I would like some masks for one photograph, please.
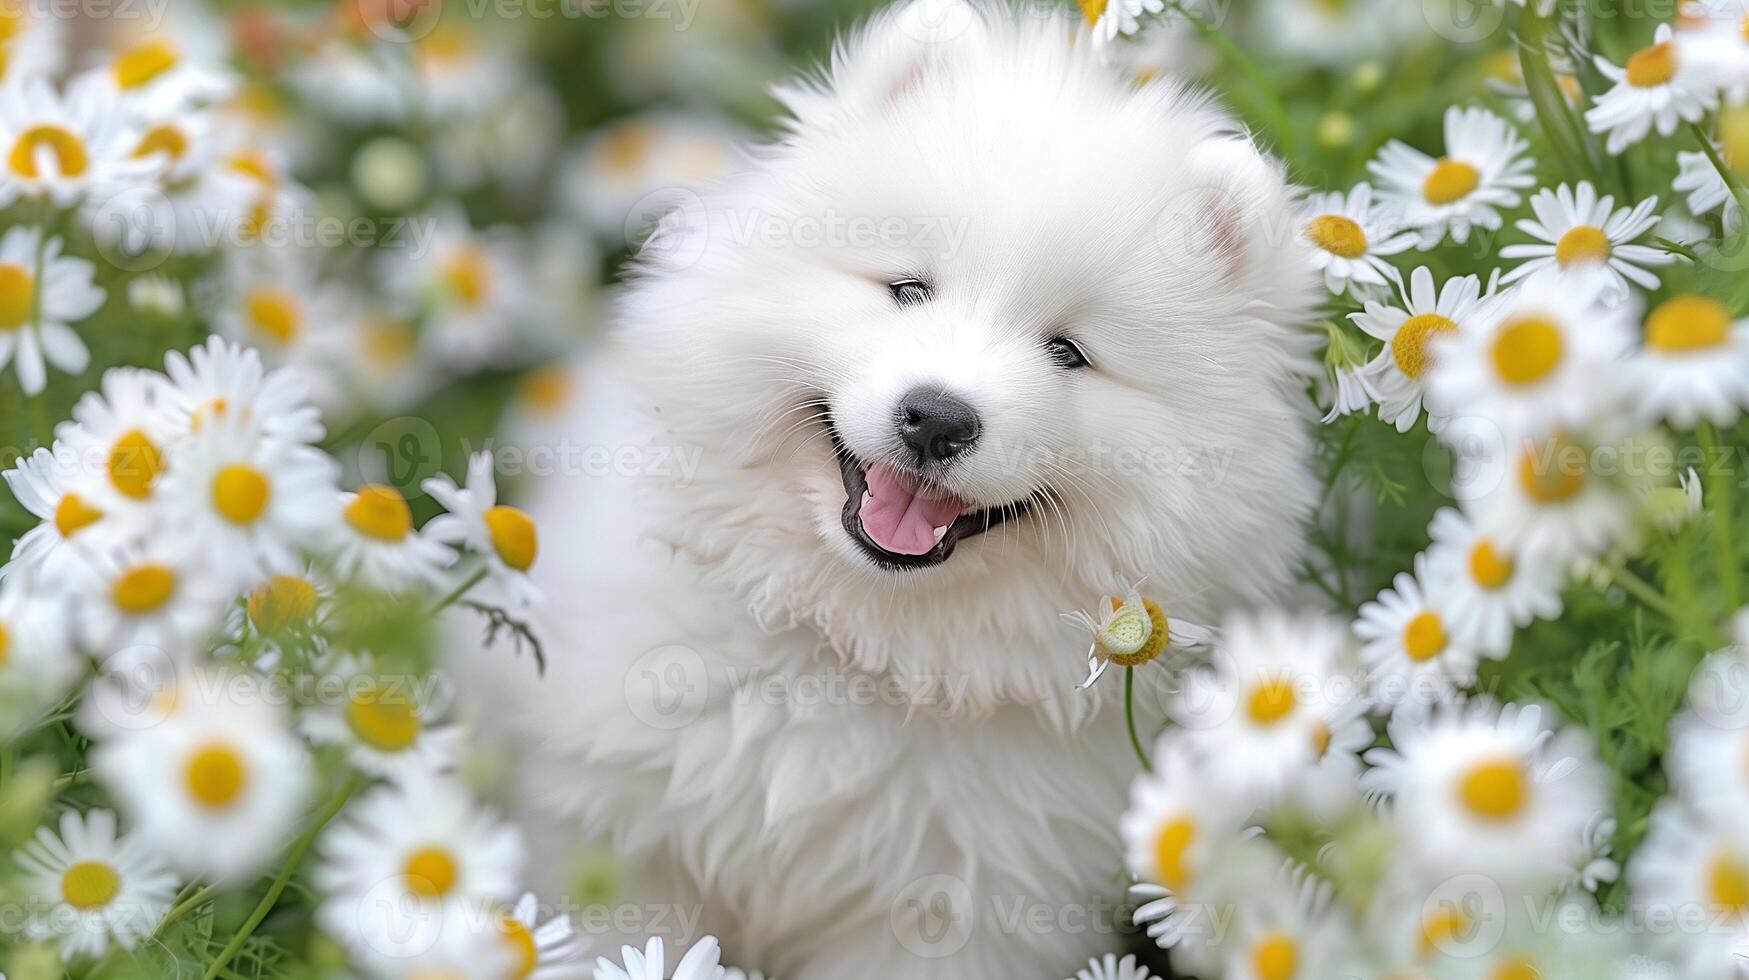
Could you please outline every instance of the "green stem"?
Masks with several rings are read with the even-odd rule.
[[[1124,689],[1125,715],[1129,738],[1133,749],[1145,771],[1152,772],[1152,766],[1136,729],[1134,713],[1134,667],[1125,667],[1125,682]]]
[[[1679,606],[1650,583],[1624,567],[1613,573],[1612,580],[1640,602],[1678,625],[1685,624],[1687,620]]]
[[[1252,59],[1203,16],[1186,8],[1180,0],[1167,0],[1168,8],[1189,20],[1254,87],[1269,125],[1278,141],[1278,151],[1283,158],[1291,160],[1296,158],[1296,143],[1289,118],[1282,104],[1275,94],[1275,90]]]
[[[1703,450],[1711,507],[1716,523],[1716,541],[1715,554],[1724,597],[1729,611],[1736,611],[1741,603],[1741,586],[1735,549],[1734,532],[1734,484],[1725,465],[1725,455],[1720,452],[1718,437],[1711,423],[1703,421],[1696,432]]]
[[[1519,56],[1526,87],[1540,125],[1547,137],[1565,177],[1574,181],[1594,175],[1582,135],[1577,132],[1549,59],[1544,40],[1550,26],[1550,18],[1537,13],[1532,5],[1525,5],[1519,20]]]
[[[361,780],[355,772],[347,780],[340,791],[324,808],[310,827],[292,844],[284,864],[264,895],[236,934],[207,969],[203,980],[214,980],[237,954],[273,907],[287,886],[291,877],[318,835],[339,812],[359,786]]]
[[[207,902],[219,889],[217,885],[206,884],[175,905],[157,925],[153,933],[154,937],[162,935],[165,930],[189,911]]]
[[[1742,201],[1749,192],[1742,179],[1723,157],[1703,128],[1697,123],[1691,123],[1689,127],[1707,157],[1719,174],[1734,198]]]
[[[436,615],[449,607],[459,600],[486,576],[487,570],[484,566],[477,570],[458,587],[438,602],[431,610],[431,615]]]

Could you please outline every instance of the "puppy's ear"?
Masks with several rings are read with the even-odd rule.
[[[832,129],[850,121],[880,113],[902,99],[948,59],[956,49],[982,38],[985,28],[979,10],[966,0],[907,0],[879,14],[835,46],[829,66],[817,77],[779,85],[772,92],[792,115],[791,130]]]
[[[1202,258],[1213,263],[1216,270],[1233,284],[1269,282],[1294,236],[1291,221],[1290,193],[1282,165],[1263,154],[1247,136],[1224,133],[1204,139],[1189,154],[1188,165],[1193,191],[1188,210]]]

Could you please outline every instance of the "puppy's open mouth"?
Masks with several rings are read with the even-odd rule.
[[[840,466],[846,497],[841,520],[847,534],[875,564],[885,568],[924,568],[942,564],[950,557],[959,541],[984,532],[1025,511],[1026,501],[995,507],[981,507],[923,482],[916,474],[883,463],[865,464],[850,453],[828,421],[827,428]]]

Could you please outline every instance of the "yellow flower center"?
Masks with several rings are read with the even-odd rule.
[[[9,659],[10,635],[10,629],[5,622],[0,622],[0,668],[4,667]]]
[[[240,797],[248,782],[248,771],[244,760],[234,748],[222,743],[211,743],[197,750],[189,759],[185,773],[186,787],[191,797],[203,807],[214,810],[226,808],[234,803]]]
[[[1499,330],[1492,343],[1491,358],[1498,376],[1509,385],[1524,386],[1540,381],[1554,371],[1563,356],[1564,344],[1561,332],[1554,322],[1544,317],[1528,316],[1511,320]]]
[[[1291,980],[1296,974],[1298,963],[1298,945],[1294,938],[1285,932],[1275,931],[1266,934],[1251,946],[1252,973],[1260,980]]]
[[[531,931],[527,925],[510,915],[501,915],[499,922],[502,939],[511,952],[513,968],[511,975],[515,980],[523,980],[532,973],[538,958],[538,949]]]
[[[57,531],[63,539],[71,537],[75,533],[102,518],[102,512],[88,503],[76,493],[69,492],[63,495],[57,503],[52,519]]]
[[[307,622],[315,612],[318,601],[318,593],[314,585],[302,577],[290,575],[275,575],[267,582],[252,591],[247,601],[247,614],[255,627],[263,632],[272,633]]]
[[[1465,807],[1475,816],[1492,821],[1506,820],[1519,814],[1525,804],[1529,789],[1519,764],[1513,759],[1496,759],[1476,764],[1464,775],[1459,784],[1459,796]]]
[[[1489,980],[1541,980],[1543,974],[1530,957],[1521,955],[1510,958],[1499,965],[1490,973]]]
[[[1327,724],[1321,721],[1315,724],[1312,730],[1312,743],[1315,758],[1322,759],[1327,752],[1332,740],[1332,732]]]
[[[1709,867],[1708,876],[1709,897],[1713,905],[1733,910],[1749,908],[1749,866],[1733,854],[1723,853],[1716,856]]]
[[[62,897],[66,904],[78,910],[87,910],[105,907],[114,900],[120,890],[120,876],[114,868],[105,862],[94,860],[86,860],[71,864],[63,874],[61,880]]]
[[[1442,946],[1463,935],[1470,927],[1470,919],[1460,908],[1447,905],[1428,913],[1421,921],[1417,947],[1423,957],[1431,955]]]
[[[251,323],[257,330],[281,345],[290,344],[301,332],[303,316],[301,302],[288,290],[275,286],[262,286],[251,289],[245,300],[246,312]]]
[[[622,175],[634,174],[658,140],[659,132],[654,126],[643,122],[634,122],[619,125],[605,138],[605,159],[608,169]],[[1091,0],[1100,4],[1102,10],[1104,5],[1103,0]]]
[[[1514,570],[1514,563],[1512,559],[1501,554],[1488,539],[1479,539],[1471,549],[1468,560],[1469,571],[1473,581],[1487,589],[1496,589],[1506,584],[1512,577]]]
[[[392,686],[370,681],[350,696],[344,715],[351,731],[361,742],[380,751],[401,752],[411,746],[422,732],[422,723],[417,706],[408,695]]]
[[[141,159],[160,153],[165,155],[172,161],[180,161],[186,154],[189,148],[189,139],[181,129],[171,124],[161,124],[147,131],[131,154],[134,159]]]
[[[1453,320],[1436,313],[1425,313],[1408,318],[1398,329],[1391,340],[1392,355],[1397,366],[1406,377],[1417,380],[1422,377],[1430,363],[1427,345],[1430,339],[1438,335],[1455,333],[1459,327]]]
[[[444,287],[453,301],[464,308],[473,309],[479,307],[487,296],[490,285],[490,269],[485,253],[476,246],[466,245],[457,248],[441,265],[440,272]]]
[[[537,554],[538,546],[536,526],[527,514],[514,507],[499,505],[486,510],[484,517],[495,551],[505,564],[518,571],[525,571],[532,566]]]
[[[1480,182],[1480,174],[1476,167],[1468,163],[1450,158],[1441,158],[1424,179],[1423,196],[1430,204],[1441,205],[1451,204],[1464,198],[1476,190]]]
[[[409,506],[399,492],[389,486],[370,484],[359,488],[354,498],[344,509],[344,517],[352,528],[362,535],[378,540],[392,542],[403,540],[412,530],[412,516]]]
[[[90,163],[88,151],[82,139],[72,131],[60,126],[51,124],[39,124],[26,129],[17,136],[8,156],[8,165],[14,174],[25,179],[35,180],[42,177],[38,164],[42,151],[46,150],[53,159],[57,173],[64,177],[79,177],[87,171]]]
[[[173,568],[161,563],[145,562],[128,568],[117,577],[112,586],[112,600],[117,607],[130,614],[138,615],[151,612],[163,606],[171,597],[177,587],[177,575]]]
[[[149,496],[152,486],[163,468],[162,458],[157,447],[141,429],[131,429],[124,433],[112,444],[107,460],[107,468],[111,482],[117,491],[132,499],[143,499]]]
[[[253,523],[264,511],[271,497],[271,486],[266,475],[256,468],[243,464],[234,464],[222,467],[214,477],[211,490],[214,508],[231,523],[242,525]]]
[[[1728,340],[1731,324],[1729,311],[1723,304],[1706,297],[1688,294],[1675,297],[1661,304],[1649,315],[1646,326],[1646,344],[1653,349],[1669,352],[1685,352],[1723,347]]]
[[[18,329],[31,321],[35,307],[35,280],[32,271],[17,263],[0,263],[0,330]]]
[[[1602,263],[1610,257],[1612,249],[1611,243],[1602,229],[1589,225],[1577,225],[1562,235],[1556,246],[1556,260],[1564,269],[1578,263]]]
[[[543,414],[552,414],[563,408],[568,401],[573,387],[570,372],[560,365],[547,365],[533,369],[523,376],[518,385],[518,395],[523,403]]]
[[[179,62],[179,52],[168,40],[146,40],[119,54],[113,65],[114,80],[118,86],[125,89],[137,88],[153,81],[177,66]]]
[[[406,860],[403,873],[410,891],[427,898],[439,898],[450,892],[455,885],[458,874],[457,862],[449,850],[438,846],[428,846],[415,851]]]
[[[1539,457],[1533,445],[1524,450],[1519,463],[1519,476],[1521,487],[1532,500],[1545,504],[1558,504],[1572,499],[1584,491],[1587,473],[1584,448],[1556,436],[1550,444],[1554,450],[1546,460]]]
[[[1078,5],[1087,23],[1094,24],[1102,17],[1106,9],[1108,0],[1077,0]]]
[[[411,327],[403,320],[392,317],[370,317],[360,326],[360,345],[366,359],[379,367],[392,368],[406,364],[415,347],[415,336]]]
[[[246,149],[233,154],[227,162],[232,170],[249,178],[266,188],[275,188],[280,180],[277,169],[268,157],[259,150]]]
[[[1157,831],[1154,850],[1156,876],[1159,884],[1175,891],[1181,890],[1189,883],[1188,850],[1197,835],[1194,822],[1189,817],[1177,817],[1166,822]]]
[[[1656,87],[1670,82],[1677,70],[1676,53],[1672,42],[1666,41],[1642,49],[1631,56],[1626,64],[1626,78],[1630,85],[1642,88]]]
[[[1347,217],[1333,214],[1324,214],[1313,219],[1305,226],[1305,234],[1312,243],[1322,249],[1343,258],[1358,258],[1366,253],[1369,244],[1364,231],[1358,223]]]
[[[1264,726],[1274,724],[1290,713],[1296,705],[1296,697],[1291,679],[1287,677],[1275,677],[1258,683],[1252,687],[1246,703],[1247,714],[1254,723]]]
[[[1407,656],[1416,662],[1423,662],[1440,654],[1446,647],[1447,639],[1442,620],[1438,614],[1430,610],[1424,610],[1408,620],[1403,631],[1403,643]]]

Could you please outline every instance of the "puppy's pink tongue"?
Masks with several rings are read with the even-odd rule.
[[[868,495],[860,506],[859,514],[864,531],[882,549],[896,554],[923,555],[932,550],[941,538],[936,529],[946,529],[969,505],[952,495],[919,488],[915,480],[883,464],[876,464],[866,470]]]

